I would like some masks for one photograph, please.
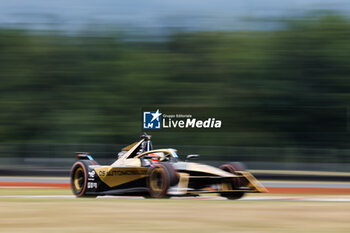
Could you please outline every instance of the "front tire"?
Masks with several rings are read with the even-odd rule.
[[[242,192],[236,192],[234,193],[225,193],[219,194],[223,197],[225,197],[230,200],[236,200],[241,198],[246,194]]]
[[[168,164],[167,165],[163,164],[154,164],[149,168],[148,173],[147,181],[148,195],[144,196],[147,198],[168,198],[167,194],[169,187],[175,183],[175,182],[179,182],[174,168],[169,166],[172,166]]]
[[[238,162],[232,162],[234,163],[230,163],[224,164],[219,168],[227,172],[231,173],[235,175],[241,176],[242,175],[238,172],[241,171],[245,171],[245,168],[243,164]],[[231,183],[232,189],[238,189],[247,185],[248,184],[247,180],[243,177],[234,177],[233,179],[232,177]],[[223,197],[225,197],[231,200],[234,200],[242,198],[245,194],[244,192],[230,192],[226,193],[221,193],[220,195]]]

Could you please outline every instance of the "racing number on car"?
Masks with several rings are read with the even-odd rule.
[[[87,187],[88,189],[97,188],[97,183],[93,182],[88,182]]]

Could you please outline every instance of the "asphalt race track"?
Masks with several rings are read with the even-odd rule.
[[[245,197],[241,199],[234,201],[296,201],[319,202],[350,202],[350,195],[349,198],[328,197],[327,198],[323,197],[311,197],[289,196],[271,196],[267,197]],[[3,195],[5,196],[0,196],[0,198],[19,198],[40,199],[46,198],[53,199],[73,199],[77,198],[73,195]],[[227,199],[223,197],[215,196],[201,196],[199,197],[173,197],[170,199],[179,200],[198,200],[227,201]],[[133,196],[101,196],[97,199],[144,199],[143,197]]]
[[[265,187],[278,188],[335,188],[346,188],[350,189],[350,182],[320,182],[298,181],[263,181],[261,182]],[[22,184],[26,186],[25,183],[32,185],[32,184],[40,186],[44,186],[47,184],[53,184],[47,187],[58,185],[56,186],[59,187],[64,186],[69,187],[70,182],[69,178],[63,178],[41,177],[0,177],[0,186],[4,186],[6,184],[10,185],[11,184]]]
[[[140,196],[100,196],[96,198],[78,198],[71,193],[69,178],[35,177],[0,177],[0,202],[1,214],[0,232],[25,232],[29,233],[60,232],[111,232],[118,228],[118,232],[150,232],[189,232],[193,233],[220,232],[314,232],[326,232],[339,233],[348,232],[348,222],[350,210],[350,182],[265,181],[261,182],[271,193],[248,194],[237,200],[229,200],[223,197],[208,194],[196,197],[172,197],[168,199],[146,199]],[[79,215],[79,225],[75,218]],[[135,225],[135,218],[138,224]],[[153,213],[157,213],[156,218]]]
[[[310,201],[333,201],[350,202],[350,182],[321,182],[299,181],[262,181],[261,183],[267,188],[270,194],[274,194],[274,196],[255,196],[253,197],[249,195],[246,197],[241,199],[241,201]],[[66,189],[70,188],[70,182],[69,178],[37,177],[0,177],[0,193],[2,189],[29,189],[62,188]],[[11,197],[18,198],[76,198],[72,195],[1,195],[0,198],[7,198]],[[174,197],[171,199],[183,199],[206,200],[226,200],[226,198],[215,196],[202,196],[198,197]],[[306,197],[299,194],[340,194],[325,198],[321,197]],[[138,199],[142,199],[142,197],[118,197],[104,196],[98,198],[119,198]]]
[[[284,194],[289,193],[293,194],[298,193],[325,193],[337,193],[350,194],[350,182],[321,182],[317,181],[313,182],[307,181],[262,181],[261,183],[268,188],[269,192],[274,193],[282,193]],[[0,188],[38,188],[42,187],[51,188],[70,188],[70,181],[68,177],[67,178],[37,177],[0,177]]]

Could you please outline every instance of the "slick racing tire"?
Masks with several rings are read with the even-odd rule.
[[[167,192],[172,183],[176,181],[176,171],[174,175],[174,173],[173,166],[172,168],[170,164],[154,164],[149,168],[148,172],[147,183],[148,193],[149,194],[144,197],[148,198],[167,198]]]
[[[232,162],[234,163],[230,163],[224,164],[219,168],[225,171],[236,175],[241,175],[237,172],[240,171],[245,171],[245,168],[243,164],[238,162]],[[232,189],[238,189],[247,185],[248,185],[248,181],[243,177],[236,177],[232,178]],[[238,199],[244,196],[245,193],[243,192],[237,192],[233,193],[221,193],[220,195],[229,199],[234,200],[234,199]]]
[[[236,200],[241,198],[246,194],[243,192],[237,192],[233,193],[222,193],[221,196],[224,197],[225,197],[230,200]]]
[[[236,175],[241,175],[237,172],[240,171],[244,171],[246,170],[243,164],[239,162],[232,162],[234,163],[230,163],[224,164],[219,168],[225,171]],[[232,179],[232,183],[233,187],[238,188],[244,186],[245,186],[248,184],[247,180],[243,177],[236,177]]]
[[[74,194],[78,197],[96,197],[96,195],[87,195],[86,193],[87,187],[88,169],[89,165],[96,165],[98,164],[94,161],[88,160],[78,160],[73,166],[71,170],[70,179],[71,177],[71,187]]]
[[[179,180],[179,176],[176,171],[174,167],[169,163],[162,163],[163,167],[164,165],[170,174],[169,176],[170,182],[170,187],[175,185],[178,184]]]

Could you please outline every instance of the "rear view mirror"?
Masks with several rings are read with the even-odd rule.
[[[186,160],[194,159],[199,157],[201,155],[195,154],[191,154],[186,156]]]

